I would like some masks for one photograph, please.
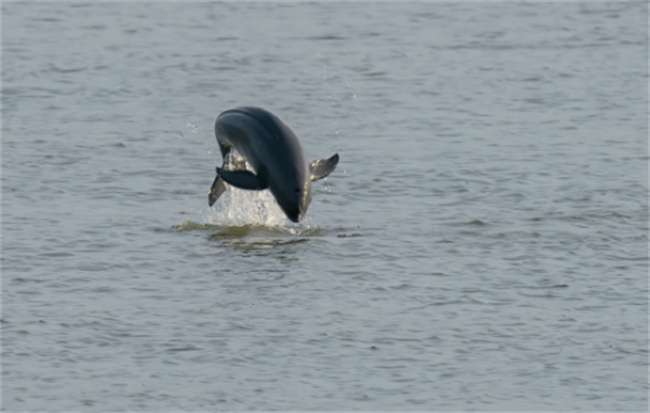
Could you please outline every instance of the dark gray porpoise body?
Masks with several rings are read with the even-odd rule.
[[[311,199],[311,181],[322,179],[334,170],[339,160],[338,153],[327,159],[315,161],[308,164],[298,139],[288,126],[268,111],[253,107],[241,107],[222,112],[217,118],[215,125],[215,133],[223,158],[223,166],[217,169],[217,175],[209,192],[209,206],[213,205],[226,188],[226,183],[242,189],[255,190],[269,189],[284,212],[291,221],[299,222],[309,206]],[[244,157],[253,170],[225,170],[233,148]]]

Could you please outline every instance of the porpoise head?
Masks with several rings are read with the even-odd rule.
[[[269,188],[276,200],[278,204],[289,219],[294,222],[299,222],[302,217],[306,212],[311,201],[311,182],[308,170],[307,165],[296,165],[299,167],[292,174],[288,174],[285,179],[281,179],[272,181]]]

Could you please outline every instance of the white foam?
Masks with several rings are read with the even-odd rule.
[[[204,221],[208,224],[223,226],[232,226],[257,225],[271,227],[282,227],[287,225],[288,220],[283,212],[277,204],[273,196],[269,190],[255,191],[244,190],[228,185],[226,190],[212,208],[207,209],[204,215]]]

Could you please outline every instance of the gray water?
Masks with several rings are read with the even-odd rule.
[[[648,407],[648,78],[647,3],[497,4],[358,3],[354,4],[2,3],[2,409],[6,411],[285,410],[498,410],[645,411]],[[221,159],[212,130],[218,112],[240,105],[257,105],[273,111],[296,132],[312,160],[339,152],[341,164],[326,180],[314,183],[312,205],[300,225],[288,222],[269,194],[229,189],[213,208],[207,207],[207,193]]]

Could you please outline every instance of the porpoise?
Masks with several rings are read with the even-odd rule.
[[[329,158],[308,163],[298,139],[292,130],[276,116],[266,110],[255,107],[241,107],[225,111],[218,115],[215,124],[215,134],[223,159],[222,167],[216,167],[217,175],[210,189],[208,202],[211,207],[226,189],[226,183],[242,189],[253,190],[269,189],[280,207],[289,219],[294,222],[299,222],[304,215],[311,201],[311,182],[327,177],[338,165],[339,157],[337,153]],[[244,158],[252,171],[245,168],[242,163],[233,169],[233,149]]]

